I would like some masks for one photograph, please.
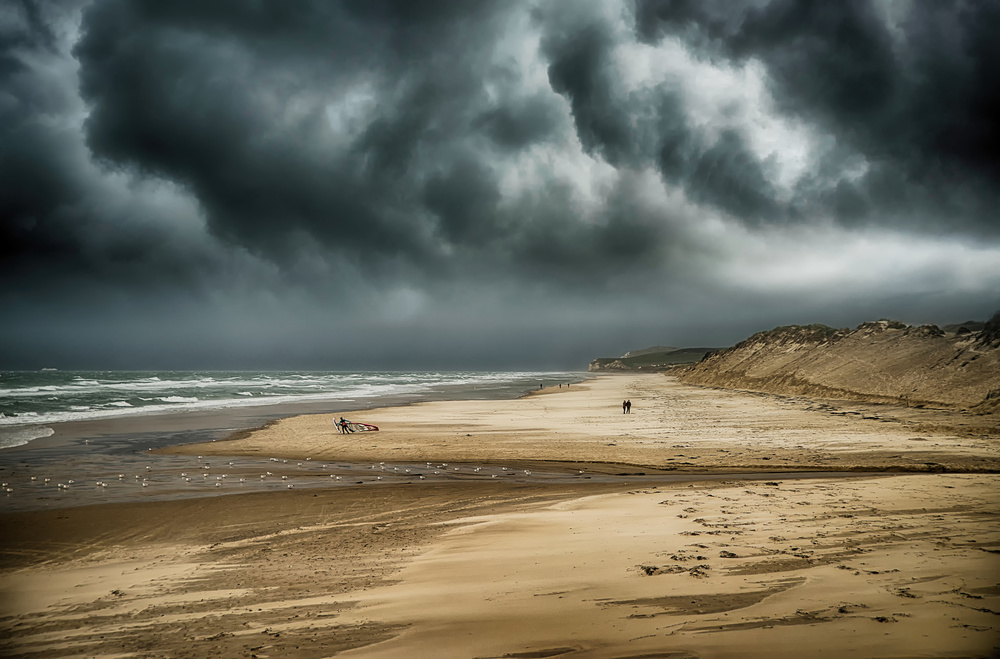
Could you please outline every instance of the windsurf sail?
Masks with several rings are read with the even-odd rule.
[[[357,422],[351,422],[341,417],[338,421],[335,417],[334,422],[342,432],[360,432],[377,431],[380,429],[376,425]]]
[[[376,425],[354,422],[348,422],[347,426],[348,430],[355,432],[378,431],[379,429]]]

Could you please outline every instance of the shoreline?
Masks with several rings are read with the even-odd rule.
[[[315,414],[276,419],[263,427],[242,431],[208,445],[168,446],[157,453],[254,456],[277,455],[291,459],[334,460],[357,462],[403,461],[478,462],[493,460],[558,463],[570,456],[580,463],[625,464],[648,469],[692,470],[792,470],[993,473],[1000,471],[1000,458],[988,435],[966,434],[953,427],[953,413],[922,409],[918,418],[896,415],[896,408],[723,390],[683,385],[675,377],[659,374],[601,374],[570,388],[547,388],[511,401],[424,401],[401,407],[379,407],[343,412],[354,420],[377,424],[380,432],[339,435],[329,418]],[[620,414],[617,400],[628,397],[638,401],[633,414]],[[939,416],[948,417],[948,427],[928,425]],[[711,415],[703,413],[707,401],[711,401]]]
[[[377,423],[380,432],[338,435],[327,414],[293,415],[226,439],[154,450],[151,483],[201,488],[202,497],[1,512],[0,653],[8,656],[105,654],[184,657],[504,657],[799,657],[803,647],[822,647],[834,656],[992,656],[1000,646],[1000,536],[997,438],[917,431],[918,424],[870,407],[688,387],[664,375],[618,375],[508,400],[436,401],[366,410],[354,420]],[[195,484],[181,485],[176,472],[191,464],[208,467]],[[228,482],[260,471],[266,464],[274,474],[238,485]],[[632,399],[633,415],[621,414],[620,399]],[[140,487],[126,478],[106,490]],[[880,473],[854,472],[867,464]]]

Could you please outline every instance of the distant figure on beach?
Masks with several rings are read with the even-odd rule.
[[[338,426],[340,430],[341,434],[345,434],[349,431],[348,426],[348,421],[344,417],[340,417]]]
[[[625,412],[626,414],[630,414],[631,410],[631,403],[630,399],[626,399],[625,404],[626,411]]]
[[[628,400],[623,400],[622,406],[623,410],[623,414],[627,413]]]

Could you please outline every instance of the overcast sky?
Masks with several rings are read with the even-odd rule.
[[[364,1],[114,0],[13,1],[0,5],[0,368],[584,368],[590,359],[650,345],[721,346],[776,325],[822,323],[840,327],[884,317],[915,324],[987,319],[1000,303],[1000,3],[886,0],[822,2],[698,0]]]

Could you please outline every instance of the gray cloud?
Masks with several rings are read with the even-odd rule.
[[[997,48],[993,39],[1000,13],[987,1],[955,4],[720,2],[519,3],[307,2],[274,3],[98,0],[71,5],[26,0],[0,17],[0,299],[23,315],[0,338],[43,355],[48,345],[94,346],[103,327],[131,318],[116,335],[143,336],[129,353],[137,360],[154,335],[166,354],[214,355],[229,336],[233,358],[266,350],[286,340],[315,355],[326,339],[329,364],[352,354],[389,360],[388,343],[417,361],[442,361],[453,347],[474,362],[477,336],[504,355],[555,354],[554,327],[578,326],[564,341],[587,356],[606,340],[666,342],[656,328],[676,328],[676,343],[740,334],[795,311],[845,304],[859,313],[878,306],[930,313],[954,308],[991,310],[999,267],[987,267],[998,241]],[[886,258],[901,275],[867,283],[856,275],[878,240],[889,240]],[[44,323],[91,329],[50,335],[32,330]],[[690,317],[726,325],[704,339]],[[295,318],[315,329],[290,328],[281,318]],[[842,290],[865,297],[845,302]]]
[[[805,3],[786,0],[749,4],[734,12],[731,4],[639,0],[637,4],[637,33],[649,42],[671,37],[682,39],[703,56],[759,60],[767,67],[768,83],[779,109],[835,137],[840,147],[825,162],[830,171],[807,178],[800,187],[797,202],[804,216],[828,212],[844,223],[900,223],[913,229],[944,233],[970,230],[995,236],[1000,228],[996,212],[1000,204],[996,185],[1000,177],[1000,127],[995,119],[1000,102],[995,66],[1000,62],[1000,48],[993,36],[1000,25],[1000,8],[990,1],[943,4],[871,2]],[[868,171],[855,180],[845,180],[841,166],[845,148],[866,162]]]

